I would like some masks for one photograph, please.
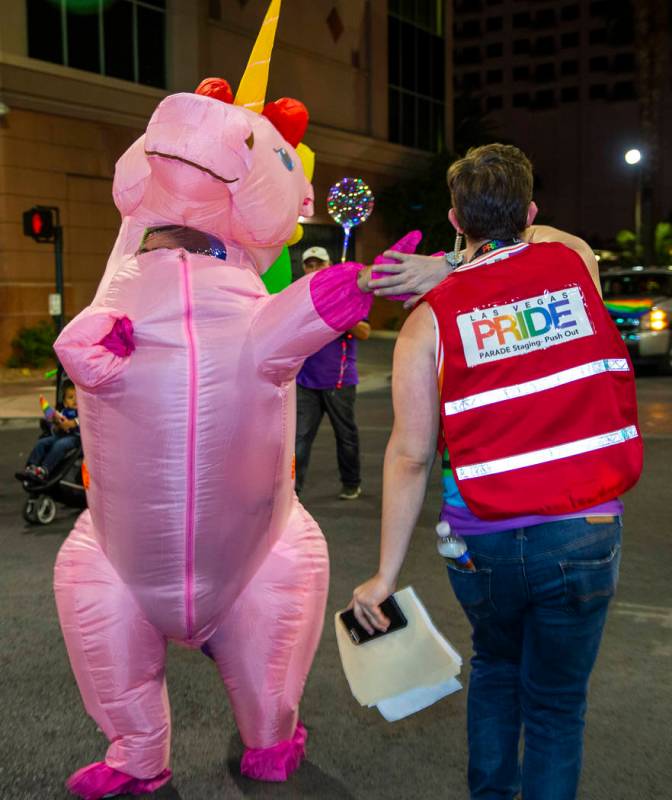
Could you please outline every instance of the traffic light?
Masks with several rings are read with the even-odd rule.
[[[29,236],[38,242],[46,243],[55,242],[56,228],[54,223],[53,212],[52,208],[40,206],[36,206],[23,213],[23,229],[24,235]]]

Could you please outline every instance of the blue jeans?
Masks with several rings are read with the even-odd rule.
[[[617,585],[620,557],[621,519],[613,518],[592,524],[584,518],[560,521],[515,530],[468,537],[467,544],[477,571],[464,571],[448,563],[451,585],[472,626],[473,656],[468,695],[469,788],[472,800],[514,799],[522,791],[523,800],[572,800],[576,797],[582,762],[584,722],[588,681],[597,655],[610,600]],[[522,729],[524,737],[523,760],[519,764],[519,743]]]
[[[31,452],[27,462],[28,465],[42,466],[49,474],[60,463],[67,453],[77,447],[79,443],[79,437],[74,435],[53,435],[40,438]]]

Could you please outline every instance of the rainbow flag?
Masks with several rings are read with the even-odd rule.
[[[628,299],[624,298],[622,299],[605,301],[605,305],[608,311],[614,314],[634,316],[640,316],[650,310],[653,304],[653,299]]]

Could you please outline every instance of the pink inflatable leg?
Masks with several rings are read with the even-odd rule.
[[[150,624],[137,605],[127,585],[121,580],[95,539],[89,511],[80,516],[72,532],[61,548],[56,562],[54,584],[58,613],[70,660],[86,709],[110,741],[103,770],[97,763],[73,775],[71,781],[72,791],[77,792],[79,784],[90,785],[92,793],[79,795],[92,799],[113,792],[119,794],[117,785],[123,778],[165,782],[169,759],[170,737],[170,718],[164,671],[166,643],[160,632]],[[98,783],[104,794],[95,794]],[[122,786],[127,793],[133,787]]]
[[[322,631],[328,586],[328,560],[325,541],[315,522],[297,503],[290,517],[288,527],[208,644],[229,694],[238,726],[246,749],[241,766],[243,774],[259,780],[284,781],[299,767],[305,751],[306,730],[298,721],[298,708],[304,686]]]

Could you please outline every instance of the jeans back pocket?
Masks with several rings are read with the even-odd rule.
[[[479,569],[475,571],[461,569],[448,562],[447,567],[450,582],[455,595],[467,616],[471,621],[487,619],[495,610],[491,595],[491,569]]]
[[[606,607],[615,593],[618,581],[621,551],[620,544],[616,544],[611,547],[608,555],[600,559],[588,560],[569,560],[560,562],[565,584],[565,601],[566,607],[570,612],[581,615],[585,615]]]

